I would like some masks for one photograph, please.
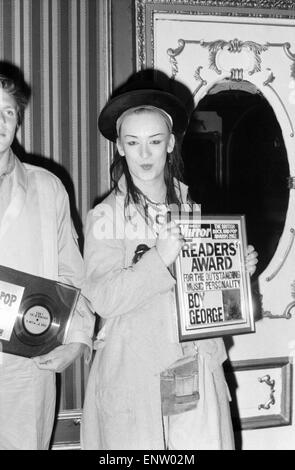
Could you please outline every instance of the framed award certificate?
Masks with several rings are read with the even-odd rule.
[[[245,224],[245,219],[244,215],[214,216],[202,216],[198,218],[192,218],[189,212],[180,214],[178,218],[174,215],[173,220],[180,226],[185,242],[177,259],[174,266],[174,273],[176,277],[176,297],[179,338],[180,342],[206,338],[255,332],[250,281],[250,277],[245,268],[245,263],[247,246]]]
[[[47,353],[64,342],[68,331],[70,322],[80,294],[80,289],[63,283],[16,270],[0,265],[0,350],[7,353],[25,357],[33,357]]]

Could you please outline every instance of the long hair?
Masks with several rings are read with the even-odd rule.
[[[126,158],[119,155],[118,151],[116,151],[113,163],[111,165],[110,170],[111,180],[113,184],[115,192],[119,192],[118,182],[122,175],[125,175],[126,187],[126,194],[124,204],[126,217],[126,211],[130,203],[134,203],[138,208],[141,213],[146,214],[146,205],[149,200],[145,194],[135,185],[129,170],[127,163]],[[174,149],[167,156],[164,171],[164,179],[167,189],[166,200],[166,204],[175,204],[179,206],[184,202],[181,198],[180,186],[180,182],[183,178],[183,162],[180,153],[178,140],[176,136]],[[144,111],[147,109],[143,106],[138,109]]]

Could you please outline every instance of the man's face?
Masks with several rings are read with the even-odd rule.
[[[166,122],[158,112],[149,112],[145,111],[139,114],[131,114],[125,117],[121,125],[120,136],[117,140],[117,144],[118,150],[121,156],[125,156],[129,171],[136,186],[143,191],[145,187],[146,183],[152,184],[159,180],[164,182],[164,170],[167,157],[167,152],[172,152],[175,142],[174,135],[169,132]]]
[[[15,134],[17,126],[17,108],[16,103],[13,97],[9,95],[6,91],[0,88],[0,158],[8,151],[13,141]]]

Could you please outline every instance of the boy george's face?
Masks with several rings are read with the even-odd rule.
[[[17,112],[17,108],[16,103],[13,97],[0,87],[0,157],[7,152],[13,142],[17,126],[17,119],[18,121]]]
[[[173,133],[171,134],[163,117],[157,112],[144,111],[138,114],[133,113],[125,117],[121,125],[120,136],[117,141],[117,147],[120,155],[125,156],[129,171],[136,186],[143,190],[145,183],[151,184],[157,181],[164,181],[164,170],[167,156],[167,152],[172,152],[175,141]]]

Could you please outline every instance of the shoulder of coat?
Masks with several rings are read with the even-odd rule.
[[[92,210],[93,215],[97,215],[100,214],[102,209],[107,207],[112,210],[121,211],[119,210],[124,209],[124,196],[121,192],[116,192],[113,190],[99,203],[95,206]]]
[[[24,162],[24,166],[27,172],[29,178],[32,177],[37,179],[43,185],[47,185],[45,186],[50,187],[56,191],[58,190],[65,191],[65,188],[60,178],[48,170],[39,166],[32,165]]]

